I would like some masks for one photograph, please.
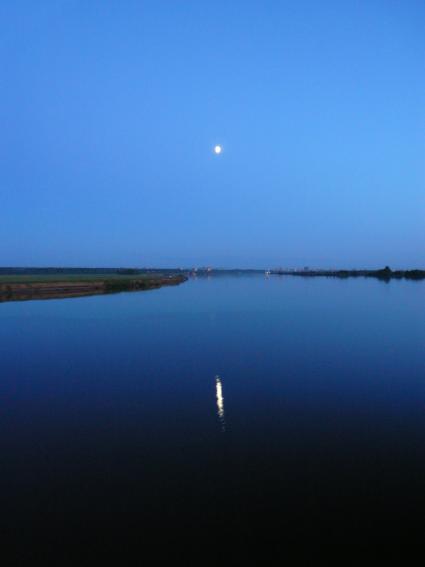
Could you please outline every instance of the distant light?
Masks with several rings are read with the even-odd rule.
[[[222,151],[222,147],[220,145],[216,145],[214,148],[214,153],[217,155],[221,154]]]

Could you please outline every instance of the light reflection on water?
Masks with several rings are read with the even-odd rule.
[[[216,382],[216,390],[217,412],[218,416],[221,426],[222,431],[225,432],[226,430],[226,426],[224,410],[224,402],[223,393],[222,382],[218,374],[215,378]]]

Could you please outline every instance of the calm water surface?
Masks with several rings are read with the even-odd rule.
[[[425,283],[398,281],[311,279],[255,276],[194,279],[180,286],[152,291],[62,300],[0,303],[0,354],[1,366],[0,415],[2,537],[20,539],[29,554],[31,538],[50,546],[64,546],[148,538],[160,535],[164,541],[184,533],[199,536],[217,529],[243,541],[261,533],[272,540],[362,543],[408,535],[412,538],[422,535],[422,524],[414,519],[423,510],[425,467]]]

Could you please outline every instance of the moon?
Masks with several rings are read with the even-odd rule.
[[[222,152],[222,147],[219,145],[215,145],[214,149],[214,153],[217,155],[221,154]]]

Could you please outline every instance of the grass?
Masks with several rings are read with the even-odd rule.
[[[133,274],[129,275],[125,274],[101,273],[91,274],[83,273],[77,274],[49,274],[35,275],[31,274],[25,275],[0,275],[0,284],[15,283],[23,283],[27,284],[36,283],[65,282],[84,282],[107,281],[122,282],[147,279],[148,281],[153,280],[166,276],[163,274],[158,273],[152,274],[148,273],[142,274]]]
[[[0,302],[27,299],[48,299],[68,297],[73,297],[103,293],[111,293],[123,291],[131,291],[155,289],[166,285],[177,285],[184,282],[188,277],[178,274],[147,273],[129,274],[116,274],[108,272],[92,274],[83,273],[63,274],[27,274],[11,275],[1,274],[0,279]]]

